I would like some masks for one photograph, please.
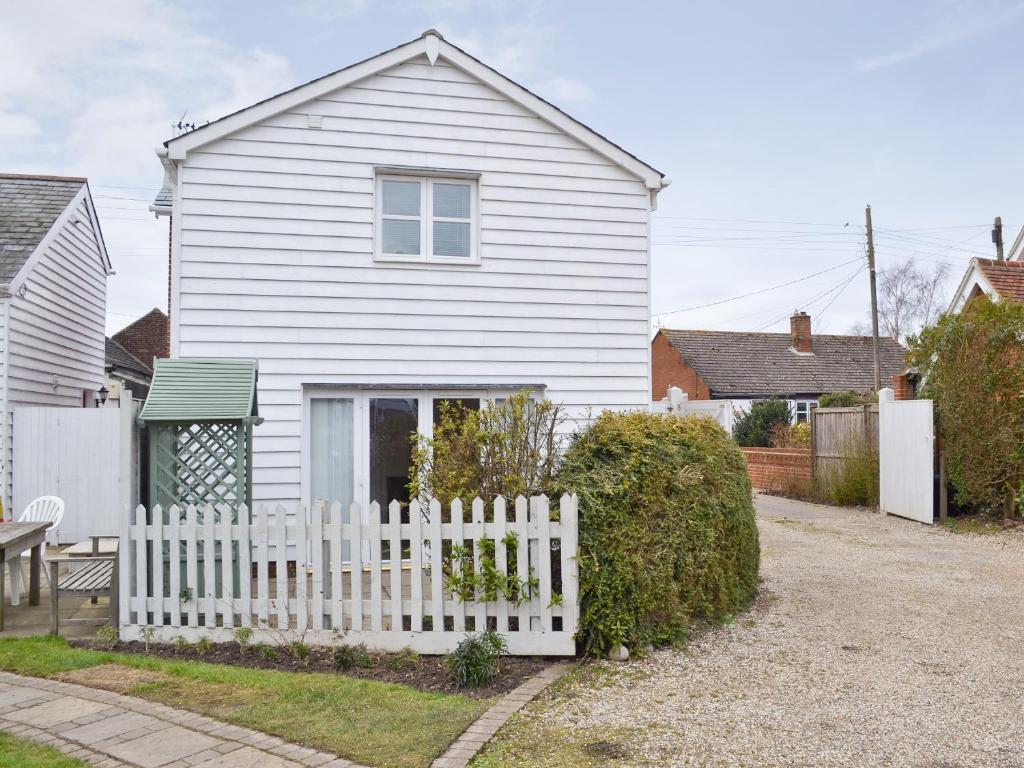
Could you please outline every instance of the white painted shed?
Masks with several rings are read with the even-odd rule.
[[[104,382],[106,282],[112,272],[87,182],[85,178],[0,174],[0,421],[0,469],[3,506],[7,518],[16,517],[21,510],[11,508],[13,468],[19,458],[13,449],[14,425],[22,409],[52,406],[77,408],[94,405],[96,394]]]
[[[431,31],[407,43],[172,139],[158,149],[166,180],[152,210],[172,216],[171,356],[252,358],[259,360],[262,424],[254,433],[254,498],[257,502],[370,501],[401,494],[405,457],[382,436],[430,431],[436,401],[457,397],[473,407],[526,386],[564,404],[575,420],[608,409],[647,409],[649,402],[650,211],[669,180],[652,167]]]

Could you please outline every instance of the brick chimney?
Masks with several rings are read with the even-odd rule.
[[[805,312],[800,311],[795,313],[790,317],[791,325],[791,345],[794,350],[801,353],[812,353],[811,324],[811,317]]]

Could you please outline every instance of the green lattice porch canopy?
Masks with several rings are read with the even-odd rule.
[[[251,504],[251,460],[252,426],[262,422],[258,414],[257,393],[258,366],[256,360],[199,358],[157,359],[150,392],[138,418],[149,431],[149,505],[211,504],[236,510],[239,503]]]

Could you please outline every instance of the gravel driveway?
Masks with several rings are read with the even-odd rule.
[[[948,768],[964,766],[1024,766],[1024,534],[965,535],[862,511],[824,507],[764,496],[757,499],[763,554],[763,591],[754,611],[735,622],[693,641],[685,651],[662,651],[639,663],[591,665],[522,714],[474,765],[559,766],[921,766]]]

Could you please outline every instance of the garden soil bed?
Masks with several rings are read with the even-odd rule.
[[[206,650],[192,645],[182,647],[170,644],[149,643],[148,651],[143,642],[120,642],[113,646],[84,640],[69,642],[73,647],[155,656],[172,659],[231,665],[250,668],[297,672],[341,674],[351,677],[405,685],[427,692],[460,693],[476,698],[487,698],[505,694],[559,659],[534,657],[506,656],[501,658],[499,675],[489,686],[472,690],[458,689],[444,656],[418,656],[370,652],[369,657],[371,666],[355,667],[340,672],[334,666],[334,649],[330,647],[310,647],[306,660],[298,659],[286,646],[274,647],[274,654],[269,654],[254,646],[243,649],[236,643],[211,644]]]

